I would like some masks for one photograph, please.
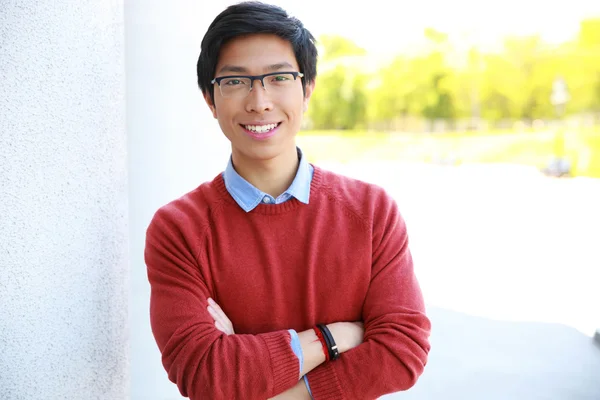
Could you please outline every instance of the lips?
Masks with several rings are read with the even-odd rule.
[[[242,127],[247,130],[252,132],[261,134],[262,133],[267,133],[271,131],[276,128],[280,124],[278,123],[271,123],[267,124],[242,124]]]
[[[252,138],[256,140],[264,140],[268,139],[276,134],[281,123],[267,123],[259,124],[253,123],[255,124],[240,124],[246,134]]]

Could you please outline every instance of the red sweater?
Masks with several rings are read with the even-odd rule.
[[[221,175],[158,210],[147,231],[145,255],[151,289],[150,312],[152,329],[170,379],[177,384],[182,394],[192,399],[250,399],[265,400],[293,387],[299,379],[299,363],[290,345],[289,329],[303,331],[319,323],[363,320],[365,327],[364,342],[335,360],[322,364],[307,375],[314,399],[373,399],[388,393],[410,389],[423,371],[429,351],[430,322],[426,316],[421,291],[414,273],[405,224],[394,201],[379,187],[315,168],[308,205],[293,199],[281,204],[261,204],[247,214],[238,206],[227,191]],[[233,323],[236,334],[227,336],[215,328],[213,319],[206,310],[208,297],[214,298]]]

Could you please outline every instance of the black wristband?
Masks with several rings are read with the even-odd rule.
[[[338,359],[340,354],[338,348],[332,335],[327,326],[323,324],[317,324],[317,326],[321,331],[326,342],[330,360],[334,360]]]
[[[331,341],[331,335],[330,333],[324,324],[317,324],[317,327],[320,331],[323,337],[328,354],[329,358],[329,360],[332,360],[332,353],[331,346],[332,348]]]

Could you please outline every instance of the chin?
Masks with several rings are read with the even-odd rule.
[[[246,153],[250,159],[251,158],[258,160],[267,160],[275,158],[280,155],[285,153],[284,147],[280,145],[260,145],[258,146],[252,146]]]
[[[253,159],[259,161],[264,161],[272,159],[292,151],[291,148],[295,153],[295,142],[275,143],[266,141],[265,142],[251,143],[249,145],[237,147],[239,153],[248,159]]]

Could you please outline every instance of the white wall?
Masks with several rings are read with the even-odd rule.
[[[25,399],[123,399],[128,393],[127,309],[128,267],[127,190],[122,1],[2,1],[0,5],[0,400]]]
[[[196,83],[195,65],[203,33],[226,2],[207,4],[190,0],[174,2],[133,0],[128,2],[56,1],[49,7],[33,2],[0,3],[0,333],[0,399],[179,399],[178,390],[168,380],[147,321],[149,290],[143,256],[145,229],[157,208],[217,174],[226,164],[229,147],[204,103]]]
[[[201,2],[190,0],[183,0],[172,2],[153,0],[131,0],[126,2],[125,14],[126,24],[127,87],[127,122],[129,157],[130,195],[131,279],[130,314],[131,348],[131,399],[136,400],[181,399],[175,385],[169,381],[160,361],[160,355],[150,329],[148,314],[149,288],[143,256],[145,231],[152,216],[159,207],[212,178],[225,167],[229,153],[228,144],[204,102],[196,83],[196,64],[202,38],[209,24],[223,7],[223,1]]]

